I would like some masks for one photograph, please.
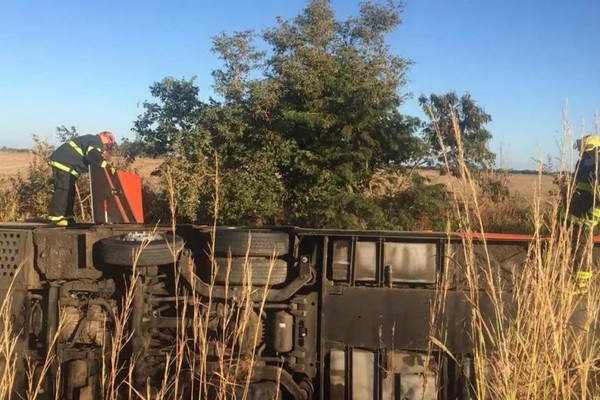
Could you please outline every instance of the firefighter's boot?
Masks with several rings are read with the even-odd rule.
[[[69,225],[69,219],[68,219],[63,216],[53,216],[49,217],[49,222],[54,225],[59,226],[65,227]]]

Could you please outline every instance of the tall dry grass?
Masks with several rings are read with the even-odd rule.
[[[533,239],[529,245],[526,262],[513,272],[508,291],[499,269],[493,265],[485,239],[481,245],[473,235],[485,233],[486,208],[478,194],[476,179],[465,163],[460,129],[455,116],[454,121],[454,134],[459,144],[459,171],[462,178],[456,183],[462,187],[452,189],[455,219],[460,222],[459,231],[465,234],[459,249],[466,279],[465,295],[471,307],[469,334],[473,343],[473,367],[478,378],[471,389],[474,397],[480,399],[590,399],[600,396],[599,378],[600,344],[596,334],[600,295],[598,279],[592,279],[587,290],[580,290],[574,277],[574,270],[598,267],[593,257],[593,230],[579,228],[568,223],[563,210],[568,201],[563,201],[558,195],[546,200],[537,195],[532,204]],[[451,353],[445,345],[444,327],[432,329],[432,344],[454,358],[460,356]],[[573,195],[574,184],[571,180],[566,187],[566,199]],[[483,248],[486,255],[483,261],[476,257],[475,247]],[[565,123],[565,138],[573,137],[569,125]],[[492,319],[484,304],[488,300],[492,306]],[[443,284],[438,298],[443,298],[447,289]],[[431,326],[440,327],[433,322]]]

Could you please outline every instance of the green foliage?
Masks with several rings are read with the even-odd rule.
[[[266,53],[258,50],[251,43],[255,36],[255,32],[250,31],[236,32],[232,35],[223,34],[213,37],[213,46],[212,51],[220,55],[220,59],[224,61],[224,69],[215,70],[212,74],[215,82],[214,87],[216,93],[222,96],[229,102],[242,102],[246,93],[246,87],[249,73],[255,68],[259,66],[259,63]]]
[[[34,147],[31,152],[32,158],[27,174],[24,178],[18,177],[13,183],[13,190],[19,194],[19,203],[20,207],[19,214],[25,218],[30,218],[39,217],[47,215],[48,206],[53,192],[51,167],[46,163],[54,149],[52,145],[33,134]]]
[[[221,141],[220,153],[225,167],[239,168],[253,158],[250,154],[261,151],[265,170],[274,172],[282,178],[266,185],[276,191],[272,196],[267,196],[271,201],[284,200],[282,217],[289,223],[307,226],[373,226],[373,222],[364,222],[362,213],[370,200],[361,197],[376,169],[391,163],[400,163],[412,159],[420,145],[414,134],[419,123],[415,118],[405,117],[397,111],[403,100],[398,90],[404,85],[408,61],[390,54],[385,44],[385,35],[398,26],[400,8],[391,1],[385,5],[363,4],[359,17],[337,21],[328,1],[310,1],[302,14],[288,21],[280,19],[277,26],[262,32],[262,38],[272,49],[264,65],[257,61],[258,54],[248,42],[253,36],[247,33],[234,35],[230,38],[220,37],[217,48],[226,64],[226,71],[214,74],[225,98],[224,106],[230,109],[228,116],[238,117],[223,136],[215,135]],[[247,49],[242,53],[253,55],[244,59],[245,68],[240,67],[240,57],[230,57],[239,48]],[[252,80],[247,79],[252,67],[266,66],[259,70],[261,78]],[[274,211],[278,209],[274,203],[266,209]],[[256,193],[257,189],[247,188],[250,193]],[[223,79],[237,75],[237,80]]]
[[[133,162],[136,158],[143,157],[152,157],[156,153],[154,149],[148,142],[138,139],[131,141],[125,138],[119,145],[115,154],[124,157],[127,161]]]
[[[386,228],[402,230],[429,230],[444,231],[451,216],[452,199],[448,190],[444,184],[430,184],[427,179],[415,173],[411,178],[411,184],[409,188],[391,196],[382,197],[378,202],[380,206],[385,212]]]
[[[165,155],[175,191],[178,218],[183,221],[209,223],[216,217],[220,224],[294,224],[313,227],[380,228],[429,228],[440,225],[445,212],[447,191],[414,178],[410,189],[384,196],[367,195],[376,171],[417,161],[426,156],[428,144],[416,135],[421,123],[417,118],[401,114],[400,109],[406,96],[402,93],[411,61],[390,53],[385,37],[401,24],[401,4],[392,0],[379,4],[367,2],[361,4],[359,15],[342,20],[337,19],[328,0],[309,0],[304,10],[296,18],[278,20],[276,25],[260,32],[248,31],[221,34],[213,38],[213,50],[223,62],[223,67],[212,72],[217,98],[203,103],[193,80],[167,78],[152,85],[150,91],[155,100],[143,102],[144,111],[133,124],[139,140],[149,147],[142,150],[153,155]],[[463,105],[470,119],[473,112],[465,100]],[[159,197],[165,201],[170,195],[165,191]],[[469,149],[469,155],[472,159],[478,151]]]
[[[59,126],[61,127],[56,127],[55,133],[58,138],[61,142],[66,142],[80,135],[80,134],[75,126],[72,126],[69,128],[64,125]]]
[[[168,76],[160,82],[155,82],[150,88],[151,95],[159,100],[154,103],[146,101],[142,104],[144,111],[134,123],[134,130],[140,138],[149,143],[154,155],[162,155],[171,151],[176,137],[183,132],[188,133],[182,137],[187,141],[187,136],[193,132],[202,108],[202,104],[198,98],[199,90],[194,84],[195,78],[178,80]]]
[[[329,169],[337,179],[332,185],[360,191],[369,180],[375,169],[390,163],[399,163],[411,159],[419,140],[413,135],[417,127],[415,119],[404,117],[397,111],[403,100],[399,92],[404,83],[409,61],[390,54],[384,43],[385,35],[399,25],[399,8],[391,2],[386,5],[362,4],[359,17],[341,21],[336,20],[328,1],[310,1],[302,14],[290,21],[280,21],[278,26],[265,32],[263,37],[273,48],[273,56],[269,59],[271,87],[280,88],[277,106],[269,113],[272,123],[280,134],[293,142],[299,151],[297,163],[309,163],[318,169]],[[303,177],[308,181],[320,178],[306,174],[310,168],[293,163],[284,174]]]
[[[495,160],[495,155],[487,148],[492,135],[485,127],[492,119],[472,98],[469,94],[465,94],[459,98],[454,91],[440,95],[434,94],[420,96],[419,101],[430,121],[426,124],[423,131],[425,138],[432,150],[432,157],[443,164],[446,158],[451,169],[456,170],[459,157],[459,142],[456,135],[461,135],[462,148],[465,162],[472,169],[486,169],[491,167]]]
[[[511,196],[508,179],[509,179],[508,173],[504,172],[485,171],[478,174],[477,177],[476,182],[481,191],[481,195],[485,198],[489,198],[494,203],[502,202],[507,200]]]
[[[190,158],[188,153],[184,147],[183,139],[179,136],[175,136],[172,150],[161,167],[162,173],[162,185],[164,190],[160,197],[156,200],[160,205],[164,204],[165,212],[171,207],[175,207],[174,212],[182,222],[195,222],[199,213],[200,201],[203,188],[206,184],[207,174],[207,161],[205,157]],[[168,219],[163,215],[162,223],[170,221],[171,217],[170,213]]]
[[[286,194],[281,181],[274,170],[256,164],[246,166],[237,170],[231,169],[223,172],[220,178],[220,206],[217,220],[219,224],[232,225],[275,225],[284,222],[282,205]],[[215,189],[214,185],[210,185],[204,193],[202,204],[201,221],[209,221],[214,218],[214,197]]]
[[[10,181],[10,187],[6,189],[0,189],[0,221],[4,222],[9,221],[17,221],[20,217],[20,205],[19,203],[20,199],[19,192],[13,189],[17,186],[17,180],[13,178]]]

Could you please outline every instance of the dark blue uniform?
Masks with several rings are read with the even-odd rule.
[[[52,221],[60,221],[66,219],[72,219],[74,216],[75,183],[80,174],[87,172],[89,165],[97,165],[102,167],[106,167],[107,163],[103,155],[103,144],[99,135],[84,135],[75,138],[63,144],[54,151],[50,158],[49,163],[52,167],[54,187],[54,191],[49,210],[49,219]]]
[[[595,199],[598,169],[598,159],[599,155],[597,150],[590,151],[583,153],[576,166],[575,175],[575,188],[569,206],[569,216],[572,221],[592,227],[596,226],[600,220],[600,198]]]
[[[600,199],[596,196],[597,191],[598,163],[598,148],[583,153],[576,166],[575,175],[575,186],[572,197],[569,202],[569,207],[567,217],[569,221],[573,223],[572,251],[573,263],[573,277],[576,285],[575,294],[587,294],[589,283],[592,277],[592,265],[585,259],[586,249],[589,249],[589,241],[593,239],[593,229],[600,221]]]

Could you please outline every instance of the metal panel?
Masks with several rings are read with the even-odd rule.
[[[429,336],[432,331],[432,322],[444,327],[446,335],[445,342],[450,351],[467,353],[473,350],[469,331],[472,312],[471,303],[462,292],[450,291],[445,294],[446,300],[443,315],[436,315],[432,321],[431,306],[438,294],[435,290],[398,288],[338,287],[329,294],[323,295],[322,318],[322,338],[328,341],[342,343],[348,346],[375,349],[383,347],[388,348],[425,351],[429,349]],[[484,319],[490,324],[494,324],[496,314],[488,296],[482,292],[479,297],[479,305]],[[507,308],[511,298],[507,295],[504,300]]]
[[[9,287],[20,267],[25,267],[26,259],[26,242],[30,234],[28,232],[18,231],[12,231],[2,230],[0,233],[0,288],[5,289]]]
[[[434,243],[412,243],[386,242],[384,245],[384,266],[391,266],[393,282],[430,283],[435,283],[436,279],[437,255],[437,245]]]
[[[352,400],[374,399],[378,397],[376,391],[376,381],[377,377],[375,367],[375,353],[373,352],[359,349],[353,349],[352,354]]]
[[[481,289],[485,288],[490,278],[494,279],[496,285],[506,291],[511,291],[513,288],[513,282],[519,279],[520,272],[524,267],[526,263],[528,249],[526,244],[512,243],[503,243],[473,244],[472,251],[460,243],[449,246],[448,257],[457,271],[458,283],[465,287],[467,286],[467,279],[468,274],[474,275],[478,276],[478,281]]]
[[[350,240],[333,240],[333,256],[331,266],[331,270],[332,280],[337,281],[347,281],[349,272],[350,264]]]
[[[329,396],[330,399],[345,399],[345,379],[346,375],[345,352],[341,350],[332,350],[330,353],[329,380],[330,385]]]
[[[139,175],[122,171],[118,171],[115,175],[110,174],[106,169],[95,166],[90,166],[89,170],[90,174],[90,188],[92,200],[92,210],[93,218],[95,223],[143,223],[143,211],[141,189],[141,179]]]
[[[377,243],[370,241],[368,242],[357,242],[355,245],[355,263],[354,268],[355,272],[354,281],[376,281],[377,261]]]
[[[425,354],[397,351],[387,353],[387,364],[382,382],[382,400],[402,399],[411,400],[437,400],[439,391],[438,384],[438,377],[434,369],[435,363],[433,357],[429,357]]]

